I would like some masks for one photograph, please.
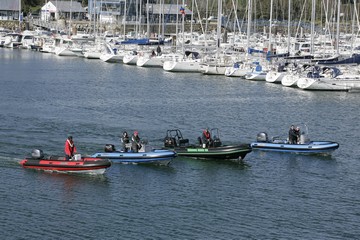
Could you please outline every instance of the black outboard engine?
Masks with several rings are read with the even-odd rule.
[[[116,150],[114,145],[112,144],[106,144],[105,147],[104,151],[107,152],[115,152]]]
[[[31,154],[32,158],[37,159],[42,159],[44,156],[43,151],[39,149],[34,149]]]
[[[164,146],[167,147],[171,147],[169,148],[175,147],[177,146],[176,139],[173,137],[165,137],[164,142]]]
[[[268,142],[268,136],[266,132],[260,132],[262,133],[258,133],[257,136],[257,142]]]

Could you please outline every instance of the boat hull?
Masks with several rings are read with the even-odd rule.
[[[172,160],[172,159],[176,157],[176,152],[168,150],[166,150],[156,149],[151,151],[145,152],[140,152],[136,153],[132,152],[121,152],[117,151],[111,152],[101,152],[93,154],[92,157],[109,159],[110,160],[115,163],[134,164],[147,164],[164,165],[168,165]]]
[[[337,149],[339,146],[339,144],[335,142],[325,141],[313,141],[306,144],[294,144],[282,143],[260,142],[255,142],[251,143],[251,145],[252,149],[257,150],[267,151],[284,152],[296,153],[315,154],[330,153]]]
[[[309,90],[330,91],[349,91],[352,89],[360,89],[360,79],[353,78],[349,79],[343,78],[336,79],[336,78],[332,79],[302,78],[300,78],[297,83],[297,85],[300,89]]]
[[[65,157],[51,156],[39,159],[33,158],[26,158],[19,162],[24,168],[40,170],[49,171],[69,173],[82,173],[97,174],[101,174],[105,173],[106,169],[111,166],[111,162],[109,160],[97,158],[88,157],[84,157],[77,161],[71,161],[65,160]]]
[[[178,156],[182,156],[198,158],[209,159],[244,159],[246,155],[252,151],[252,150],[249,144],[243,144],[239,145],[233,145],[217,147],[203,148],[197,146],[177,147],[174,148],[174,151],[176,151]]]
[[[163,65],[163,69],[166,71],[173,72],[199,72],[200,63],[195,61],[165,61]]]

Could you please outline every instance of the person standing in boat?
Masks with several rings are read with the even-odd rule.
[[[124,152],[128,152],[127,144],[131,143],[130,142],[130,139],[128,133],[125,131],[124,130],[122,137],[121,136],[122,150]]]
[[[77,151],[74,143],[73,140],[72,136],[69,136],[66,141],[65,143],[65,147],[64,149],[66,156],[66,160],[70,160],[74,155],[75,152],[76,154],[76,150]]]
[[[133,152],[137,153],[142,146],[140,142],[140,138],[138,134],[138,131],[134,131],[134,132],[131,139],[132,143],[131,141],[131,147]]]
[[[211,134],[208,128],[206,128],[203,132],[202,137],[203,145],[204,143],[206,147],[209,147],[210,146],[212,141],[211,136]]]
[[[299,144],[300,142],[300,129],[298,126],[294,129],[294,133],[296,137],[295,138],[295,144]]]
[[[295,132],[295,128],[294,125],[291,125],[290,129],[289,130],[289,143],[292,144],[296,144],[297,142],[297,136]]]

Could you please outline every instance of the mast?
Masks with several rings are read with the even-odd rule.
[[[147,0],[146,9],[147,7],[147,13],[146,11],[147,17],[147,38],[150,39],[150,23],[149,10],[150,6],[149,5],[149,0]]]
[[[159,21],[158,30],[158,40],[160,40],[161,30],[161,20],[162,16],[161,16],[163,13],[162,2],[163,4],[162,0],[159,0],[160,4],[160,8],[158,20]]]
[[[341,0],[338,0],[337,17],[337,27],[336,44],[337,54],[339,54],[339,43],[340,27],[340,8]]]
[[[18,17],[19,23],[19,31],[21,31],[21,23],[22,19],[21,8],[21,0],[19,0],[19,13]]]
[[[316,4],[316,0],[312,0],[312,6],[311,23],[311,42],[310,53],[313,54],[314,54],[314,37],[315,21],[315,12]]]
[[[290,53],[290,44],[291,30],[290,26],[291,18],[291,0],[289,0],[288,9],[288,42],[287,40],[288,44],[287,42],[288,46],[288,53]]]
[[[137,40],[138,38],[138,31],[139,31],[138,27],[139,23],[138,24],[139,18],[139,13],[138,8],[139,4],[138,0],[136,0],[135,3],[135,36]]]
[[[273,5],[273,0],[271,0],[270,7],[270,16],[269,25],[270,23],[269,30],[269,42],[268,51],[266,51],[271,53],[272,49],[271,45],[272,37],[272,21]]]
[[[251,22],[252,5],[252,0],[248,0],[248,17],[247,32],[247,53],[249,53],[250,40]]]
[[[222,0],[218,0],[218,11],[217,28],[217,47],[216,58],[217,60],[220,54],[220,49],[221,35],[221,31],[222,15],[221,17],[222,11]]]
[[[176,36],[175,47],[175,51],[176,53],[178,49],[177,45],[179,44],[177,44],[178,40],[178,28],[179,18],[179,14],[177,13],[176,16]],[[178,12],[179,9],[179,0],[177,0],[176,4],[176,8]]]
[[[185,35],[185,23],[184,25],[185,19],[185,1],[183,0],[182,3],[182,7],[180,8],[183,8],[182,13],[181,11],[182,15],[182,50],[181,48],[182,53],[184,53],[184,49]]]
[[[123,25],[124,32],[123,33],[125,39],[126,33],[126,20],[127,6],[127,0],[125,0],[124,9],[124,18],[123,22],[124,26]]]
[[[142,28],[142,23],[141,25],[142,21],[142,10],[143,8],[142,3],[143,1],[141,0],[140,3],[139,9],[138,13],[139,12],[138,26],[139,25],[138,29],[139,27],[138,32],[140,34],[142,34],[143,29]]]
[[[70,5],[70,11],[69,26],[69,36],[73,35],[72,34],[72,30],[71,28],[72,22],[72,0],[71,0]]]

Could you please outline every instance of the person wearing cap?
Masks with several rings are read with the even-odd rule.
[[[205,143],[207,148],[208,147],[210,146],[212,141],[211,136],[211,134],[208,128],[206,128],[203,132],[202,137],[202,141],[204,145]]]
[[[69,136],[66,141],[65,143],[65,147],[64,149],[66,156],[66,160],[70,160],[74,155],[75,152],[76,154],[76,150],[77,151],[75,146],[73,140],[72,136]]]
[[[140,142],[140,138],[138,134],[138,131],[134,131],[134,132],[131,139],[132,142],[130,143],[132,143],[131,146],[133,152],[137,153],[142,146]]]

